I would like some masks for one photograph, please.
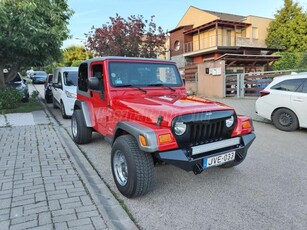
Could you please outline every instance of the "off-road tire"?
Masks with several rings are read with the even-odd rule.
[[[111,156],[111,160],[112,172],[114,180],[119,191],[125,196],[129,198],[132,198],[144,195],[149,192],[153,184],[154,176],[154,167],[153,160],[152,156],[148,153],[141,151],[136,140],[133,136],[129,135],[124,135],[117,138],[114,143],[112,147]],[[120,154],[125,158],[127,175],[126,179],[126,183],[118,179],[118,165],[116,165],[116,157]]]
[[[71,130],[73,139],[75,143],[80,144],[86,144],[90,142],[92,137],[92,129],[89,127],[87,127],[84,119],[83,114],[81,110],[75,110],[73,113],[71,120]]]
[[[290,110],[285,108],[282,108],[275,111],[272,116],[272,121],[275,127],[283,131],[293,131],[297,129],[298,129],[299,125],[298,119],[296,115],[293,111]]]
[[[47,96],[46,94],[45,96],[45,102],[49,104],[53,102],[53,99],[52,98]]]
[[[62,101],[61,100],[61,105],[60,103],[61,107],[60,105],[61,112],[63,119],[68,119],[69,118],[66,113],[65,111],[65,107]]]

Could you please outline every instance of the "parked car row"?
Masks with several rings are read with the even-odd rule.
[[[62,117],[66,119],[72,116],[73,109],[76,98],[77,83],[78,73],[78,67],[59,67],[55,69],[53,74],[49,74],[44,84],[44,96],[46,103],[53,103],[53,108],[61,108]]]

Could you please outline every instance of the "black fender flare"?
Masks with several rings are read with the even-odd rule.
[[[155,132],[151,129],[147,127],[137,123],[129,121],[120,121],[122,122],[118,122],[117,126],[116,126],[113,138],[111,142],[112,146],[117,137],[123,134],[123,132],[128,133],[133,136],[134,136],[138,143],[139,147],[142,151],[149,152],[157,152],[158,150],[158,143]],[[140,144],[139,137],[141,135],[145,137],[147,142],[147,146],[144,146]]]
[[[91,108],[92,112],[93,110],[92,106],[90,109],[89,107],[87,103],[83,101],[77,100],[75,101],[74,110],[80,109],[82,111],[85,122],[87,127],[93,127],[95,126],[95,122],[94,119],[91,119],[90,110]]]

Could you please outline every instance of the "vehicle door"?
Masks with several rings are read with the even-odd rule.
[[[107,134],[108,130],[106,130],[106,123],[107,123],[109,119],[108,110],[108,105],[107,100],[108,102],[105,80],[105,72],[103,66],[103,62],[92,62],[90,66],[90,76],[98,79],[99,85],[98,89],[94,90],[90,89],[90,95],[94,110],[95,119],[98,127],[98,131],[104,135]]]
[[[61,96],[62,92],[62,74],[60,70],[55,78],[55,82],[53,82],[53,95],[57,102],[60,103]]]
[[[297,91],[292,94],[291,99],[292,104],[295,109],[296,112],[299,119],[300,125],[302,127],[307,127],[307,77],[304,81],[297,90]]]

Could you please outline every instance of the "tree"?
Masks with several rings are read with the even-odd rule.
[[[268,30],[268,35],[266,41],[267,46],[270,48],[275,48],[283,51],[292,52],[307,52],[307,15],[297,3],[295,3],[291,0],[284,0],[284,7],[278,11],[275,15],[275,19],[270,23]]]
[[[59,58],[61,54],[62,41],[68,38],[68,22],[73,12],[69,8],[66,0],[2,0],[0,3],[0,61],[0,87],[4,85],[4,80],[8,81],[12,79],[21,66],[36,66],[43,65]],[[3,69],[8,65],[10,70],[5,80],[4,78]]]
[[[115,17],[110,17],[110,23],[104,24],[99,28],[92,28],[91,32],[88,35],[88,48],[94,53],[100,56],[110,56],[108,55],[117,56],[144,57],[156,58],[158,54],[162,54],[166,51],[164,47],[166,37],[161,27],[157,27],[153,20],[155,16],[152,16],[150,21],[144,20],[142,15],[137,16],[133,15],[125,19],[117,14]]]
[[[84,47],[82,46],[70,46],[63,51],[64,61],[64,65],[67,66],[78,66],[81,62],[82,61],[92,57],[91,53]]]

